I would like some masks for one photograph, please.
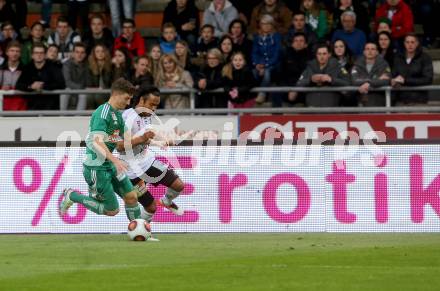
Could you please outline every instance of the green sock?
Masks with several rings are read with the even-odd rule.
[[[91,211],[95,213],[100,215],[104,214],[104,204],[90,197],[83,195],[80,194],[76,192],[72,192],[70,195],[70,199],[74,202],[82,204],[85,207]]]
[[[125,208],[125,209],[127,217],[130,221],[136,219],[141,218],[141,211],[139,205],[140,204],[132,205],[127,205],[126,203]]]

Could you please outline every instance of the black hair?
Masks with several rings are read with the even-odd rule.
[[[148,85],[141,85],[137,90],[133,98],[132,97],[131,107],[133,108],[137,105],[138,105],[141,99],[145,98],[149,98],[150,95],[156,96],[160,96],[160,91],[156,86]]]
[[[136,24],[134,20],[129,18],[124,18],[126,19],[123,19],[121,23],[121,27],[123,27],[124,24],[130,24],[134,27],[136,27]]]
[[[206,28],[207,28],[211,29],[214,34],[215,30],[215,27],[213,25],[209,24],[205,24],[200,28],[200,32],[201,32]]]
[[[302,32],[296,32],[293,34],[292,41],[297,37],[302,37],[304,38],[306,43],[308,42],[308,40],[306,34]]]

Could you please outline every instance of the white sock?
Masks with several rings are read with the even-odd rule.
[[[149,223],[151,223],[152,219],[154,215],[155,214],[150,213],[143,208],[145,207],[140,207],[141,211],[141,218],[145,220]]]

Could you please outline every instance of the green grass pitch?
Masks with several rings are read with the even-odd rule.
[[[291,234],[159,234],[160,242],[130,242],[126,235],[0,235],[0,290],[10,291],[21,290],[59,290],[63,291],[100,290],[277,290],[440,290],[440,234]]]

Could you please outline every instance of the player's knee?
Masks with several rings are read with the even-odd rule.
[[[178,192],[182,192],[184,188],[184,184],[181,179],[176,179],[173,183],[170,188],[171,188],[176,191]]]
[[[104,213],[105,215],[110,216],[116,216],[119,212],[119,208],[118,208],[114,210],[105,210]]]
[[[154,214],[155,213],[157,209],[156,204],[154,201],[153,203],[151,203],[147,208],[146,206],[146,211],[152,214]]]
[[[132,205],[137,204],[138,200],[137,197],[137,193],[134,191],[127,193],[123,199],[125,203],[125,204]]]

